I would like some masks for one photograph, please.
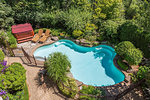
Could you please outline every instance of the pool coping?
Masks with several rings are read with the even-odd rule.
[[[116,55],[113,60],[113,63],[116,68],[123,73],[125,77],[124,80],[116,84],[107,86],[95,86],[93,87],[100,88],[104,88],[109,87],[116,86],[122,83],[128,83],[124,81],[126,80],[128,73],[127,72],[121,69],[117,63],[118,57],[118,55]],[[39,44],[33,48],[30,54],[28,55],[33,56],[34,51],[40,47],[43,46],[52,44],[58,41],[60,40],[58,40],[56,41],[51,41],[47,43]],[[83,84],[79,86],[81,86],[86,85],[84,86],[89,86],[80,81],[74,78],[76,81],[83,83]],[[101,45],[106,45],[111,47],[114,48],[112,45],[106,44],[98,44]],[[70,41],[74,42],[76,45],[75,41],[70,40]],[[44,62],[44,61],[37,60],[37,61]],[[79,45],[81,46],[85,47],[87,46]],[[70,39],[63,39],[65,40],[69,40]],[[130,80],[129,83],[130,85]],[[76,44],[78,45],[80,44]]]

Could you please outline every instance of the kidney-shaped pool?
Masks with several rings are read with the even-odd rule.
[[[40,57],[48,57],[49,55],[50,54],[54,52],[61,52],[64,54],[66,54],[71,62],[71,72],[74,78],[84,83],[84,84],[96,86],[107,86],[116,84],[124,80],[125,77],[123,73],[116,68],[113,63],[113,60],[116,54],[115,50],[111,47],[106,45],[101,45],[94,47],[86,47],[80,46],[69,40],[60,40],[50,45],[45,45],[36,49],[34,52],[34,55],[36,59],[41,60],[37,58]]]

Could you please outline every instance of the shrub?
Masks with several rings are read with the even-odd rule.
[[[96,41],[97,37],[96,35],[86,35],[84,38],[89,41]]]
[[[138,65],[141,61],[143,57],[143,53],[138,49],[131,49],[127,50],[127,51],[125,55],[125,59],[129,64],[134,65]]]
[[[120,67],[124,70],[127,71],[128,70],[128,66],[123,62],[122,61],[121,59],[118,59],[117,62]]]
[[[104,92],[102,90],[98,89],[94,88],[96,87],[91,86],[85,87],[87,86],[83,86],[82,89],[81,91],[80,89],[80,93],[85,94],[87,94],[88,95],[88,94],[96,96],[104,95]],[[96,98],[89,96],[80,96],[79,98],[81,99],[88,100],[98,100]]]
[[[136,81],[140,80],[144,78],[147,78],[147,75],[150,69],[149,67],[145,66],[140,66],[138,72],[135,74],[131,73],[130,75],[133,82],[138,82]]]
[[[84,33],[85,31],[86,35],[93,35],[94,34],[95,35],[96,34],[96,30],[99,28],[94,24],[87,23],[85,26]]]
[[[0,52],[0,62],[2,62],[4,60],[5,56],[5,55],[1,49]]]
[[[81,30],[74,30],[73,32],[73,36],[76,38],[81,36],[83,33]]]
[[[59,36],[60,34],[61,33],[65,33],[63,34],[67,33],[61,30],[63,29],[51,29],[51,32],[52,36]]]
[[[0,79],[1,80],[3,80],[3,84],[1,81],[0,85],[0,88],[5,89],[9,91],[9,93],[14,93],[18,91],[23,89],[26,78],[25,73],[26,72],[23,66],[19,63],[14,63],[12,64],[7,68],[5,73],[3,74],[1,74]]]
[[[121,56],[124,56],[128,50],[128,49],[135,48],[133,44],[129,41],[122,41],[124,42],[120,42],[115,48],[115,50],[117,53],[118,54]]]
[[[65,82],[62,83],[66,86],[67,86],[68,88],[64,87],[61,83],[58,83],[58,88],[59,88],[59,90],[65,95],[72,98],[74,98],[78,91],[78,88],[75,79],[69,78]],[[69,89],[69,88],[71,88]],[[70,89],[72,89],[70,90]]]
[[[48,75],[48,76],[54,80],[56,82],[60,82],[60,81],[64,82],[65,81],[67,76],[66,77],[66,72],[68,72],[71,67],[70,61],[69,61],[68,57],[60,52],[56,52],[51,54],[50,54],[45,63],[45,65],[47,68],[46,67]]]
[[[16,39],[11,32],[10,30],[8,33],[7,31],[8,42],[10,46],[10,48],[16,48],[17,47],[17,43]]]

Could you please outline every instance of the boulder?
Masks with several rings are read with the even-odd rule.
[[[78,45],[80,42],[80,40],[75,40]]]

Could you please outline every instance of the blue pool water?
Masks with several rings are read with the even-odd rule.
[[[124,80],[125,77],[123,73],[121,72],[114,66],[113,61],[114,58],[116,54],[113,48],[109,46],[105,45],[101,45],[94,47],[86,47],[80,46],[69,40],[60,40],[50,45],[46,45],[38,48],[34,53],[34,56],[47,57],[48,57],[48,55],[54,52],[61,52],[64,54],[66,54],[71,62],[71,67],[72,65],[71,72],[72,73],[74,78],[84,83],[84,84],[96,86],[107,86],[116,84]]]

